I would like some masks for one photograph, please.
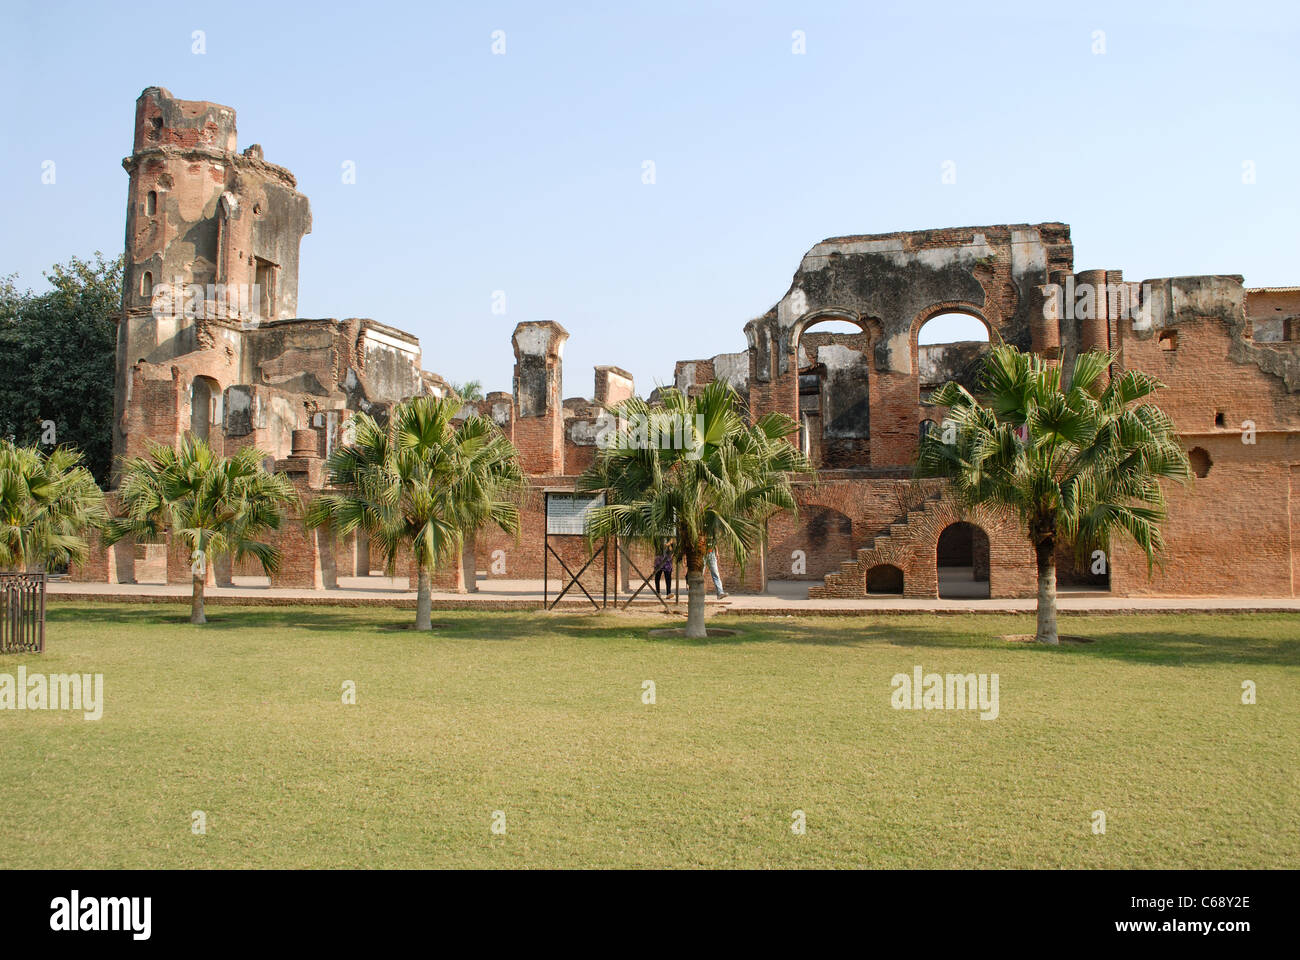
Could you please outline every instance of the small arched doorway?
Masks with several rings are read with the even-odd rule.
[[[880,564],[867,571],[866,578],[866,592],[870,595],[901,595],[904,590],[904,577],[901,569],[891,564]]]
[[[936,549],[936,560],[939,597],[949,599],[965,599],[986,598],[990,597],[990,557],[989,538],[984,530],[970,522],[960,521],[947,526],[940,534]]]
[[[208,441],[210,437],[210,429],[213,424],[220,423],[221,417],[220,403],[221,399],[221,388],[215,379],[204,376],[196,376],[192,383],[190,432],[197,438]]]

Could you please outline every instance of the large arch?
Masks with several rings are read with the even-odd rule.
[[[944,370],[935,370],[939,360],[937,348],[981,342],[985,344],[980,353],[1001,341],[1001,336],[978,307],[966,302],[954,301],[933,304],[917,314],[910,330],[910,346],[913,372],[917,382],[918,398],[924,394],[927,387],[932,388],[949,377],[943,376]],[[934,321],[940,321],[949,317],[968,318],[978,324],[977,329],[983,334],[973,331],[971,336],[958,335],[921,344],[923,330]],[[952,367],[954,373],[959,373],[967,357],[955,357],[946,365]]]
[[[812,311],[799,319],[792,332],[795,369],[793,407],[799,428],[799,445],[817,467],[860,467],[868,465],[872,400],[871,358],[879,336],[879,323],[839,308]]]
[[[947,412],[929,403],[930,394],[943,383],[954,380],[971,389],[975,387],[982,358],[999,337],[997,333],[980,310],[972,304],[959,301],[932,305],[916,315],[910,333],[910,343],[917,401],[918,437],[927,421],[941,422]],[[925,333],[951,318],[966,322],[951,324],[942,336],[926,338]]]
[[[935,563],[939,597],[946,599],[980,599],[990,597],[990,574],[991,548],[989,534],[980,526],[964,519],[949,524],[940,532],[935,549]]]

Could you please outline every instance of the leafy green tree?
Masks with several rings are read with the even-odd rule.
[[[230,457],[219,457],[204,440],[186,432],[178,449],[152,443],[148,455],[125,462],[119,491],[125,515],[110,522],[104,540],[111,545],[127,535],[143,542],[160,542],[167,533],[186,549],[191,560],[192,598],[190,623],[205,624],[204,593],[208,565],[223,557],[255,557],[269,576],[279,568],[279,549],[257,538],[280,527],[283,509],[297,503],[297,494],[286,475],[267,472],[262,465],[265,454],[254,447],[243,447]]]
[[[0,570],[24,571],[37,567],[49,570],[84,561],[88,547],[85,534],[103,525],[107,518],[103,495],[90,472],[81,463],[81,453],[60,445],[47,453],[38,445],[18,446],[7,440],[0,440]]]
[[[649,543],[659,538],[673,537],[686,563],[688,591],[687,637],[706,637],[704,571],[709,547],[725,550],[742,566],[763,544],[766,520],[777,511],[797,508],[789,475],[813,472],[808,459],[788,440],[798,428],[790,417],[772,412],[751,425],[745,418],[740,397],[726,382],[714,382],[690,398],[672,388],[662,393],[662,405],[653,408],[640,398],[630,398],[612,410],[621,423],[602,443],[591,466],[579,480],[579,490],[606,492],[606,504],[590,512],[587,533],[593,541],[613,535]]]
[[[0,361],[6,374],[0,380],[0,434],[20,444],[69,445],[82,450],[86,464],[101,485],[108,483],[112,462],[112,425],[115,370],[116,321],[121,311],[122,257],[107,261],[97,252],[91,262],[74,257],[65,264],[56,264],[44,275],[53,289],[45,293],[19,292],[10,278],[0,279]]]
[[[1055,558],[1058,542],[1074,545],[1077,552],[1097,548],[1108,551],[1112,534],[1125,533],[1144,551],[1150,569],[1164,545],[1159,525],[1167,518],[1161,478],[1191,482],[1192,473],[1170,417],[1152,403],[1142,402],[1164,386],[1155,378],[1137,371],[1125,371],[1103,385],[1104,376],[1115,356],[1101,353],[1079,354],[1068,386],[1063,386],[1061,367],[1005,344],[989,352],[979,381],[981,400],[957,383],[946,383],[932,394],[931,403],[949,408],[944,427],[926,433],[920,444],[916,475],[946,478],[953,498],[964,507],[979,507],[1020,522],[1033,548],[1038,568],[1037,641],[1058,644]]]
[[[443,562],[454,561],[459,574],[466,535],[491,523],[513,534],[519,525],[517,494],[524,482],[514,446],[493,423],[475,415],[457,423],[455,418],[462,404],[458,398],[420,396],[396,405],[383,427],[365,413],[355,416],[352,443],[335,448],[327,463],[331,485],[340,491],[317,496],[308,509],[306,521],[309,528],[327,527],[344,536],[362,528],[384,557],[387,570],[393,571],[399,554],[409,550],[416,566],[417,606],[416,629],[430,630],[430,572]]]

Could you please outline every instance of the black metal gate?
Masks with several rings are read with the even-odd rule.
[[[43,652],[45,636],[45,615],[46,573],[0,573],[0,654],[32,652]]]

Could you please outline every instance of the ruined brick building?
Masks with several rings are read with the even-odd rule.
[[[943,380],[970,378],[989,339],[1009,342],[1069,365],[1080,350],[1114,350],[1117,368],[1147,370],[1168,385],[1156,400],[1175,420],[1199,479],[1190,490],[1169,484],[1168,554],[1151,578],[1137,549],[1119,543],[1104,563],[1073,574],[1064,555],[1063,582],[1120,594],[1300,596],[1300,287],[1247,289],[1238,275],[1183,277],[1126,283],[1119,269],[1075,271],[1068,225],[1044,222],[830,238],[805,254],[785,294],[770,311],[744,325],[744,350],[676,364],[674,383],[684,391],[725,379],[747,399],[752,414],[783,411],[800,423],[800,440],[821,471],[817,482],[798,482],[800,513],[771,520],[766,552],[744,571],[725,571],[742,590],[760,590],[769,579],[808,580],[811,596],[856,597],[871,593],[1011,597],[1034,595],[1033,555],[1020,531],[982,515],[958,516],[936,487],[909,479],[919,436],[943,420],[925,398]],[[123,163],[129,173],[124,304],[119,330],[114,451],[127,457],[143,452],[147,439],[172,443],[191,430],[225,451],[254,443],[310,497],[323,488],[323,461],[355,411],[380,413],[406,396],[445,391],[446,381],[424,370],[416,337],[368,319],[303,319],[296,316],[298,245],[311,228],[310,208],[288,170],[265,161],[258,145],[237,153],[234,110],[216,104],[176,100],[162,88],[149,88],[137,101],[133,153]],[[515,327],[513,387],[476,403],[515,442],[532,486],[519,538],[480,536],[473,563],[481,577],[538,578],[542,570],[541,490],[568,490],[593,457],[603,412],[636,390],[631,376],[616,366],[597,366],[592,399],[563,398],[563,326],[545,321]],[[280,535],[287,562],[272,585],[329,587],[341,576],[367,576],[373,566],[363,539],[342,541],[289,523]],[[96,580],[188,579],[188,558],[123,543],[95,553],[78,576]],[[921,347],[920,331],[933,317],[956,313],[973,318],[983,327],[983,339]],[[816,329],[828,321],[852,324],[852,333]],[[212,572],[219,583],[242,571]]]

